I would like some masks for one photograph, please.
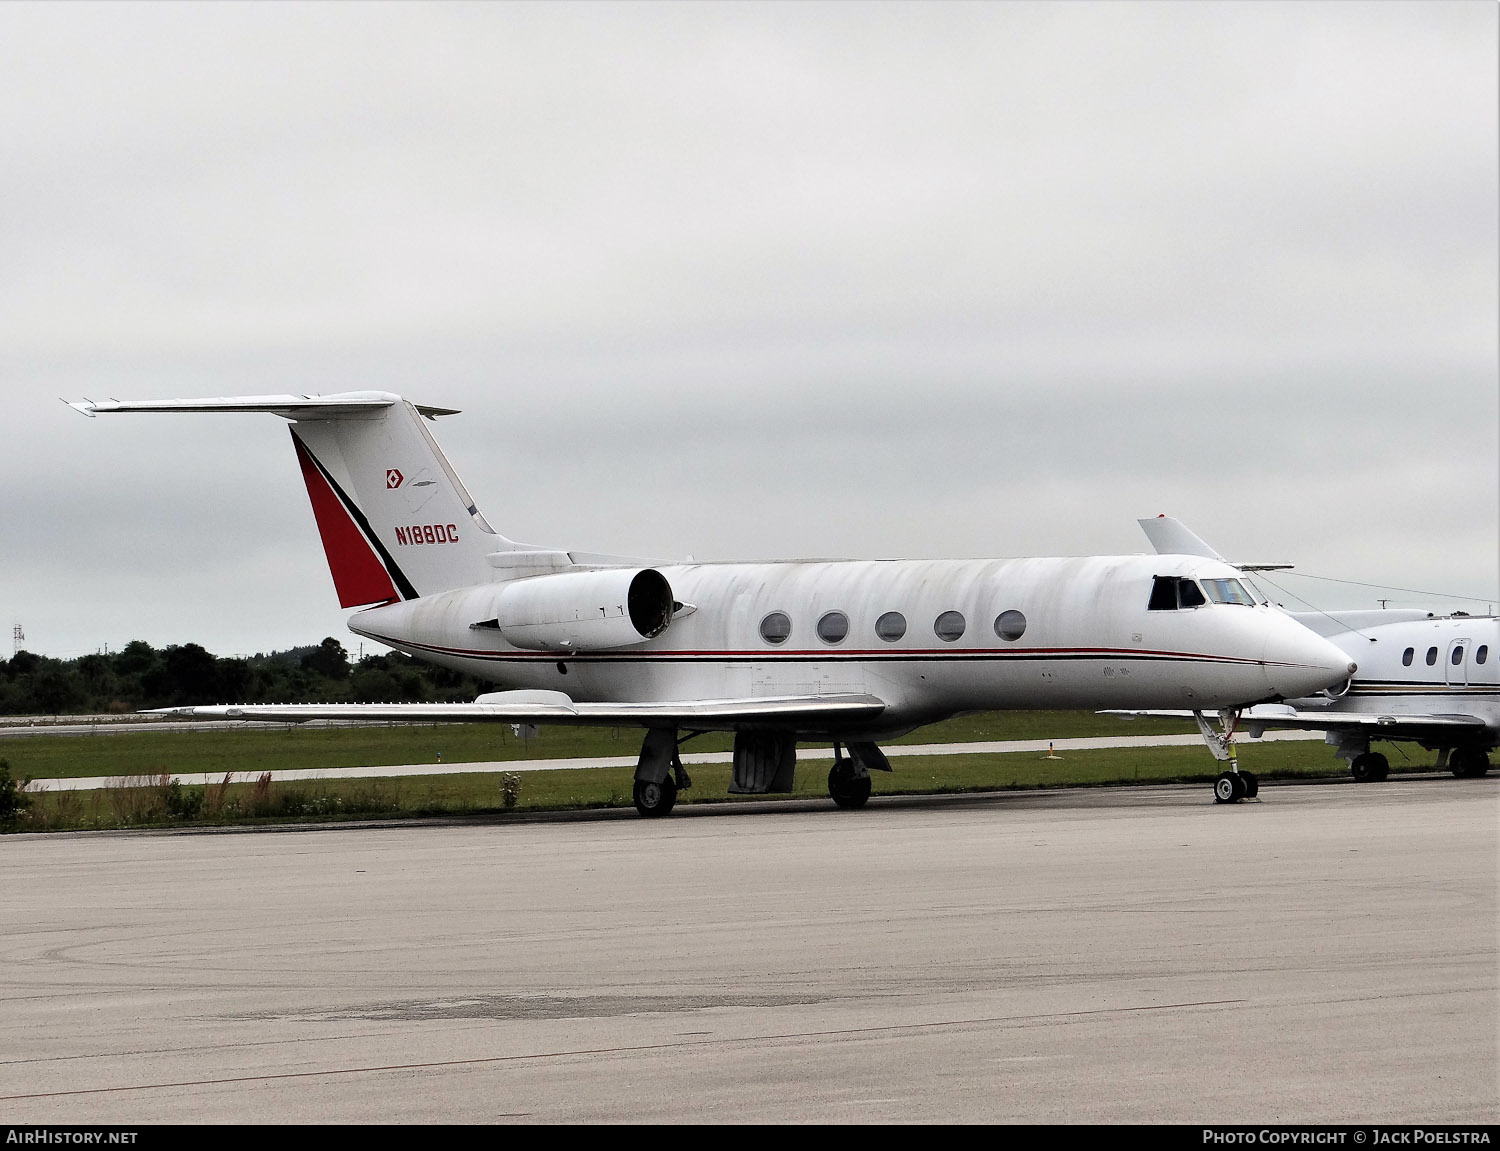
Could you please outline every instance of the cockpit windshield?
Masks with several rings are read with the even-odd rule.
[[[1238,579],[1230,578],[1217,579],[1205,578],[1201,582],[1208,599],[1215,603],[1254,606],[1256,601],[1251,592],[1246,589]]]

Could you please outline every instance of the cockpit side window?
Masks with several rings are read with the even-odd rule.
[[[1147,610],[1156,611],[1175,610],[1180,607],[1185,608],[1194,608],[1204,606],[1207,602],[1202,591],[1196,582],[1189,578],[1168,576],[1156,576],[1154,580],[1153,587]]]
[[[1176,578],[1157,576],[1154,580],[1151,596],[1148,605],[1148,610],[1155,611],[1177,610],[1177,603]]]

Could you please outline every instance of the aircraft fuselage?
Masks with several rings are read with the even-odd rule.
[[[578,698],[610,701],[862,694],[876,695],[887,704],[876,731],[907,728],[957,713],[977,710],[1088,707],[1169,707],[1213,710],[1317,691],[1350,675],[1349,661],[1309,631],[1264,604],[1211,603],[1171,610],[1147,609],[1156,577],[1234,578],[1233,568],[1200,557],[1134,556],[992,560],[834,561],[656,566],[677,601],[685,605],[661,634],[631,646],[599,650],[531,650],[509,643],[504,628],[477,626],[494,617],[502,584],[476,586],[364,610],[349,621],[354,632],[508,688],[558,690]]]

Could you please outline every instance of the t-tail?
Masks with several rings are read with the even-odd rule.
[[[122,412],[268,412],[291,421],[290,431],[341,606],[347,608],[416,598],[495,579],[497,560],[547,554],[499,535],[489,526],[427,428],[427,422],[455,410],[413,404],[388,392],[354,392],[320,396],[262,396],[191,400],[78,402],[69,405],[88,415]]]

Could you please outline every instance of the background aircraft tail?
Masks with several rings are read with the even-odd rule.
[[[534,551],[494,533],[428,430],[427,421],[454,410],[415,405],[391,393],[359,392],[320,396],[264,396],[195,400],[82,402],[70,405],[90,416],[108,412],[269,412],[291,420],[291,434],[341,606],[350,607],[413,598],[496,579],[493,553]]]

